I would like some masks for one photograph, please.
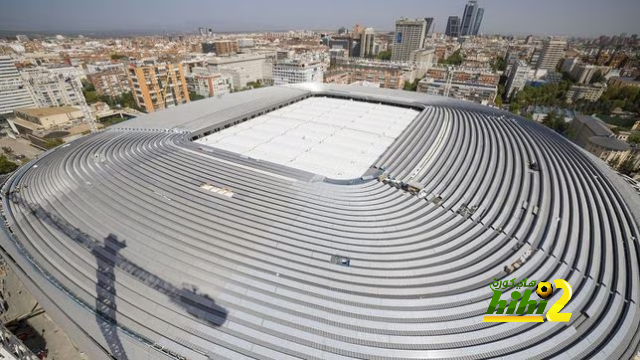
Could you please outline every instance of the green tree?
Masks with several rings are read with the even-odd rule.
[[[450,65],[454,65],[458,66],[462,64],[464,60],[464,58],[461,53],[461,49],[457,49],[454,53],[444,60],[439,62],[441,63],[440,64]]]
[[[506,68],[506,62],[504,58],[505,57],[499,56],[492,62],[491,66],[494,72],[503,72]]]
[[[1,157],[0,155],[0,174],[4,175],[10,173],[14,171],[18,168],[18,165],[8,160],[6,156],[2,155]]]
[[[55,138],[57,139],[52,139],[48,140],[44,143],[44,147],[47,149],[51,149],[63,144],[64,143],[63,139],[59,138]]]
[[[590,84],[601,83],[606,81],[606,79],[602,73],[601,70],[596,70],[592,76],[591,81],[590,79]]]
[[[558,115],[555,110],[547,114],[545,118],[542,123],[544,125],[560,134],[566,136],[569,128],[569,124],[565,122],[564,118]]]
[[[194,92],[189,92],[189,99],[192,101],[196,101],[204,99],[205,97]]]
[[[392,52],[391,50],[386,50],[378,53],[377,58],[377,59],[381,60],[385,60],[387,61],[391,60]]]
[[[128,56],[121,54],[114,53],[109,57],[113,60],[119,60],[128,58]]]
[[[86,79],[82,79],[81,81],[83,86],[83,90],[88,91],[95,91],[95,87],[93,83]]]
[[[635,131],[631,133],[627,139],[627,142],[631,144],[640,144],[640,131]]]
[[[418,84],[421,79],[417,78],[412,82],[406,81],[405,81],[404,85],[403,90],[410,91],[417,91]]]
[[[634,157],[630,156],[629,156],[619,165],[617,170],[621,173],[629,176],[636,172],[640,171],[640,169],[634,167]]]

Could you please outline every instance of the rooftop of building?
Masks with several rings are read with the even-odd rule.
[[[628,84],[639,85],[640,87],[640,80],[635,80],[635,78],[629,77],[611,77],[610,80],[612,80],[622,82]]]
[[[592,116],[582,115],[578,115],[574,119],[588,127],[596,136],[608,136],[612,134],[612,132],[606,124],[601,120],[597,118]]]
[[[598,145],[605,148],[609,150],[618,151],[625,151],[631,149],[631,146],[626,142],[613,137],[603,136],[593,136],[589,137],[589,141],[594,144]]]
[[[38,117],[55,116],[53,115],[67,114],[73,112],[81,111],[80,109],[75,107],[69,106],[62,106],[58,107],[54,107],[34,108],[21,108],[13,110],[17,113],[21,113],[25,114],[29,116]]]

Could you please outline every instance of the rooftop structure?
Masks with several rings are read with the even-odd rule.
[[[89,358],[169,359],[246,358],[294,359],[467,358],[588,358],[629,359],[637,353],[640,340],[639,201],[634,189],[597,158],[533,121],[477,104],[413,92],[313,83],[282,87],[275,86],[206,99],[135,118],[49,151],[21,168],[3,185],[0,252],[41,305]],[[343,109],[353,120],[400,108],[419,112],[359,178],[336,179],[277,163],[276,156],[259,159],[196,141],[245,124],[315,102],[323,103],[325,98],[338,101],[336,106],[298,114],[296,120],[308,123],[311,116]],[[572,286],[572,298],[562,313],[572,313],[570,322],[518,323],[486,323],[482,321],[493,296],[492,283],[516,278],[540,281],[566,280]],[[548,303],[556,303],[564,293],[555,290]],[[520,295],[510,286],[502,298]]]

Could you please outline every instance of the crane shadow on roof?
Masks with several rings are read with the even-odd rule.
[[[39,205],[26,202],[14,193],[14,201],[28,207],[33,215],[43,222],[61,230],[64,234],[87,250],[95,257],[97,265],[96,272],[96,301],[95,306],[96,320],[113,356],[118,359],[129,359],[118,334],[118,328],[131,331],[118,322],[116,279],[117,269],[129,275],[140,283],[161,293],[168,297],[171,302],[177,305],[199,321],[212,326],[222,326],[226,320],[228,313],[226,309],[216,304],[214,299],[205,294],[200,293],[197,286],[184,284],[179,287],[139,266],[123,256],[120,252],[127,246],[125,240],[119,240],[115,234],[110,234],[100,242],[57,215],[46,210]]]

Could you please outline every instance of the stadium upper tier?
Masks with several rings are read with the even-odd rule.
[[[134,119],[53,149],[18,170],[4,186],[2,202],[5,221],[0,244],[10,263],[47,312],[91,358],[147,359],[266,358],[272,359],[493,358],[570,358],[629,359],[638,349],[640,340],[638,200],[632,189],[602,163],[553,132],[532,121],[480,105],[416,93],[370,88],[303,84],[297,86],[264,88],[200,101]],[[544,281],[564,278],[573,288],[572,298],[562,312],[572,312],[570,322],[516,323],[483,323],[493,292],[490,287],[495,278]],[[354,163],[373,161],[352,179],[331,171],[353,158]],[[305,166],[294,166],[299,156],[326,147],[310,156]],[[245,128],[244,140],[220,140],[238,133]],[[552,305],[563,293],[556,290],[548,301]],[[371,117],[372,131],[360,126]],[[313,110],[291,110],[310,103]],[[514,288],[507,288],[501,299],[508,299]]]

